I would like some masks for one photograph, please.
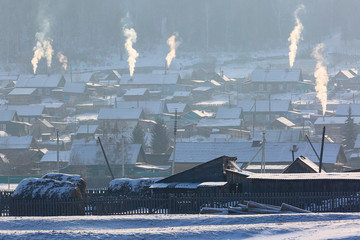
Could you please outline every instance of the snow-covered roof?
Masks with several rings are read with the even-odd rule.
[[[4,149],[2,150],[9,149],[29,149],[33,140],[33,137],[31,136],[23,136],[19,137],[15,136],[1,136],[0,139],[0,149]]]
[[[105,160],[101,149],[99,145],[96,140],[87,141],[83,140],[75,140],[72,145],[70,156],[70,165],[106,165]],[[102,138],[102,143],[105,149],[107,157],[111,165],[112,164],[122,164],[122,154],[121,149],[117,148],[117,142],[109,142]],[[141,144],[125,144],[125,164],[131,164],[135,165],[139,155],[140,154]]]
[[[65,93],[75,93],[80,94],[85,93],[86,88],[86,84],[82,82],[66,82],[64,86],[63,91]]]
[[[57,162],[57,151],[47,151],[44,155],[40,161],[41,162]],[[69,162],[70,158],[70,151],[59,151],[59,161],[64,162]]]
[[[135,88],[133,89],[128,89],[124,95],[125,96],[142,96],[147,92],[147,88]]]
[[[187,104],[183,103],[167,103],[166,105],[168,112],[169,113],[174,114],[175,112],[176,109],[178,113],[182,113],[186,110]]]
[[[203,118],[205,119],[200,119],[199,124],[198,122],[197,127],[237,127],[241,126],[242,119],[222,119],[218,118],[214,119],[208,118]]]
[[[320,173],[298,173],[276,174],[270,174],[265,173],[259,174],[252,174],[247,178],[249,179],[253,179],[274,180],[326,180],[360,180],[360,173],[358,172],[336,172],[328,173],[322,172]]]
[[[169,85],[177,84],[179,78],[179,74],[137,74],[135,73],[131,79],[130,74],[126,74],[122,75],[120,82],[120,85],[124,84],[125,85]]]
[[[175,161],[179,163],[204,163],[212,159],[214,159],[224,155],[237,157],[237,162],[249,162],[254,157],[255,153],[259,150],[260,146],[252,147],[252,142],[178,142],[176,146],[175,155]],[[309,143],[307,142],[289,142],[283,143],[267,142],[265,148],[266,162],[292,162],[292,154],[291,149],[293,149],[293,145],[297,145],[298,151],[294,153],[294,157],[304,156],[315,162],[318,160]],[[324,143],[323,163],[336,163],[337,157],[341,147],[341,143]],[[313,146],[319,153],[321,148],[321,143],[314,142]],[[261,162],[261,154],[259,154],[255,157],[254,162]],[[168,161],[172,161],[172,155]]]
[[[64,79],[65,77],[66,82],[75,82],[80,83],[78,82],[86,83],[90,81],[92,76],[93,76],[94,72],[86,72],[82,73],[72,73],[72,75],[70,74],[64,74]]]
[[[297,82],[301,80],[300,75],[301,77],[301,70],[299,69],[295,69],[291,68],[293,69],[255,69],[252,73],[251,81],[254,82]]]
[[[86,133],[94,134],[96,131],[98,127],[98,125],[80,125],[76,133],[77,134],[88,134]]]
[[[8,75],[10,74],[2,75],[1,73],[0,77],[0,81],[16,81],[18,79],[19,75]]]
[[[167,70],[167,74],[179,74],[182,80],[183,79],[190,79],[192,77],[193,71],[192,69],[183,69],[179,70]],[[164,74],[164,70],[154,70],[153,69],[152,74]]]
[[[286,112],[289,110],[290,106],[290,100],[255,100],[243,100],[238,102],[238,107],[242,108],[243,112],[255,112],[255,101],[256,103],[256,111],[257,113],[262,112],[269,112],[269,107],[271,110],[271,112]]]
[[[219,107],[217,112],[216,115],[216,119],[235,119],[240,118],[241,110],[241,108],[233,108]]]
[[[15,110],[0,110],[0,122],[7,122],[12,121],[16,112]]]
[[[36,88],[15,88],[7,95],[29,95],[33,94],[36,90]]]
[[[98,115],[98,120],[120,119],[127,120],[135,120],[140,118],[142,113],[143,112],[141,108],[101,108]]]
[[[42,105],[46,108],[49,109],[53,108],[51,109],[56,109],[60,108],[65,104],[62,102],[43,102],[39,104]]]
[[[16,111],[18,116],[20,117],[25,116],[41,116],[43,113],[45,109],[45,108],[43,105],[39,104],[35,104],[31,105],[9,105],[8,104],[7,109]],[[2,109],[6,108],[5,106],[2,106],[0,109]]]
[[[300,129],[269,129],[265,131],[265,136],[267,142],[295,142],[300,140],[301,133]],[[253,131],[250,131],[251,136],[252,136],[253,140],[262,140],[263,133],[264,131],[262,130],[255,130],[254,132],[254,136],[251,135],[253,135]]]
[[[165,102],[163,101],[118,101],[117,103],[117,107],[120,108],[142,108],[145,113],[148,114],[159,114],[163,113]]]
[[[62,74],[54,74],[50,75],[46,74],[28,75],[25,75],[24,74],[20,75],[15,85],[16,88],[22,88],[20,87],[29,88],[54,88],[58,86],[62,78]]]
[[[341,70],[337,75],[340,73],[342,73],[346,78],[350,79],[356,77],[357,72],[356,74],[353,70]]]
[[[194,110],[191,112],[193,112],[199,116],[203,118],[207,117],[211,117],[214,116],[214,113],[210,112],[208,112],[201,110]]]
[[[191,93],[190,91],[175,91],[173,95],[173,97],[189,97]]]
[[[336,116],[348,116],[349,112],[349,105],[351,108],[351,112],[353,117],[356,116],[360,116],[360,104],[338,104],[336,111]]]
[[[294,127],[295,125],[294,123],[284,117],[280,117],[275,120],[277,121],[288,127]]]
[[[192,89],[192,91],[205,92],[212,89],[211,87],[199,87]]]

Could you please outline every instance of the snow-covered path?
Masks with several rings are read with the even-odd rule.
[[[292,214],[270,215],[154,215],[118,216],[92,216],[60,217],[0,217],[0,239],[44,239],[48,238],[65,239],[185,239],[308,239],[360,239],[360,213],[328,213],[326,214]]]

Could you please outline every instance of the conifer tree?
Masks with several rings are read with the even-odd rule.
[[[168,150],[170,141],[169,135],[168,134],[166,125],[162,119],[158,119],[157,118],[156,123],[151,132],[152,137],[151,144],[153,152],[154,153],[164,153]]]
[[[352,115],[351,106],[349,106],[348,114],[343,130],[343,144],[346,150],[347,149],[352,149],[354,146],[356,140],[357,134],[357,127],[354,123],[354,118],[353,120]]]
[[[135,127],[132,132],[132,143],[139,144],[145,145],[144,144],[144,140],[145,134],[143,129],[140,125],[139,122]]]

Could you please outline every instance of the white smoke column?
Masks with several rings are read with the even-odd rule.
[[[305,8],[302,4],[295,10],[294,14],[296,25],[290,35],[288,39],[289,43],[290,41],[289,52],[289,62],[290,68],[292,68],[295,60],[298,46],[299,41],[301,38],[301,33],[303,29],[303,26],[298,17],[298,13]]]
[[[41,42],[39,41],[37,41],[36,45],[33,49],[34,53],[34,55],[31,61],[31,62],[33,66],[33,73],[36,74],[38,63],[43,56],[44,58],[44,50]]]
[[[136,43],[137,35],[134,29],[133,28],[129,29],[125,28],[127,29],[124,29],[124,36],[127,38],[125,44],[125,48],[127,51],[128,55],[128,59],[129,67],[130,77],[132,77],[134,72],[135,67],[136,59],[139,55],[137,51],[133,48],[133,44]]]
[[[52,47],[51,42],[52,41],[50,38],[49,40],[45,40],[43,41],[43,45],[45,52],[45,56],[47,60],[47,64],[48,68],[50,68],[52,63],[52,58],[54,51]]]
[[[320,42],[314,49],[312,53],[312,55],[317,61],[316,67],[315,70],[314,75],[316,79],[316,84],[315,89],[317,94],[317,98],[320,100],[322,107],[323,116],[325,115],[327,103],[327,85],[329,80],[325,64],[325,59],[323,54],[324,48],[324,44]]]
[[[58,52],[57,55],[59,61],[62,65],[63,68],[66,72],[67,68],[68,60],[66,56],[65,56],[60,52]]]
[[[167,43],[168,44],[170,48],[170,52],[167,54],[166,59],[167,64],[167,68],[169,68],[172,61],[176,56],[176,49],[180,44],[180,42],[178,41],[176,41],[177,34],[175,34],[168,38]]]
[[[40,59],[46,55],[50,54],[52,50],[51,44],[46,41],[45,39],[45,35],[49,32],[50,24],[49,22],[46,18],[42,23],[41,27],[42,31],[35,34],[35,39],[36,37],[37,42],[34,48],[33,47],[34,54],[32,59],[31,62],[33,66],[33,71],[35,75],[37,70],[37,69]],[[51,58],[50,60],[50,66],[51,64]],[[49,60],[48,62],[48,67],[49,65]]]

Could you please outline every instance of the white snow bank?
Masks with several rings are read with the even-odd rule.
[[[66,181],[70,182],[74,184],[78,187],[82,194],[86,192],[86,181],[79,175],[74,175],[59,173],[49,173],[41,177],[44,179],[51,179],[59,181]]]

